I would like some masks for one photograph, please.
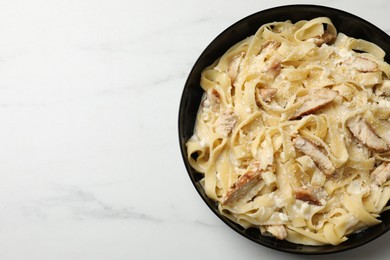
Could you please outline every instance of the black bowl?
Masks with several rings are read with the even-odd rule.
[[[186,156],[186,141],[192,136],[197,113],[200,103],[203,91],[199,84],[201,71],[207,66],[212,64],[215,60],[224,54],[231,46],[249,36],[254,34],[261,25],[269,22],[290,20],[294,22],[301,20],[308,20],[325,15],[331,19],[338,31],[350,36],[371,41],[381,47],[387,54],[385,58],[387,62],[390,62],[390,36],[372,24],[359,17],[343,11],[327,7],[312,5],[288,5],[265,10],[249,16],[239,21],[228,28],[213,40],[200,56],[193,67],[189,75],[184,88],[181,100],[179,112],[179,141],[183,159],[190,178],[199,194],[212,211],[224,222],[230,227],[245,237],[261,245],[278,250],[292,253],[307,254],[325,254],[338,252],[358,247],[379,237],[390,229],[390,211],[384,212],[381,216],[382,223],[364,230],[358,233],[350,235],[348,240],[336,246],[329,245],[319,246],[314,246],[300,245],[284,241],[277,240],[271,237],[261,235],[258,229],[245,229],[221,215],[218,211],[216,203],[207,197],[199,181],[203,177],[190,166]]]

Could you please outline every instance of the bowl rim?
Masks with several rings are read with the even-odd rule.
[[[211,47],[225,34],[239,24],[251,19],[251,18],[270,12],[293,7],[296,8],[315,8],[336,12],[360,21],[376,29],[381,35],[387,37],[390,41],[390,36],[383,30],[372,23],[356,15],[337,8],[314,4],[287,4],[264,9],[243,17],[227,27],[210,41],[203,50],[193,64],[191,69],[186,79],[181,95],[178,113],[178,135],[181,154],[186,170],[195,189],[204,202],[213,213],[224,223],[239,234],[255,243],[280,252],[289,253],[300,255],[325,255],[347,251],[360,247],[380,237],[390,230],[390,226],[384,227],[382,231],[368,239],[343,247],[328,245],[315,246],[295,244],[290,242],[293,246],[312,248],[330,247],[332,250],[321,251],[317,250],[311,251],[304,251],[285,248],[278,248],[277,245],[272,246],[258,239],[245,233],[245,229],[241,227],[229,219],[223,216],[219,213],[218,209],[214,207],[217,203],[208,198],[202,191],[203,189],[191,172],[196,172],[190,165],[187,159],[185,143],[188,139],[184,140],[183,135],[183,114],[182,112],[185,100],[184,96],[189,84],[190,78],[199,62]],[[270,238],[261,234],[259,235],[265,238]],[[390,54],[390,53],[386,53],[387,58]]]

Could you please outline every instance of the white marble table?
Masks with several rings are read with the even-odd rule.
[[[292,3],[291,1],[252,1],[108,0],[35,0],[0,0],[0,121],[0,259],[11,260],[53,260],[194,259],[300,259],[304,257],[277,252],[258,245],[232,231],[210,211],[193,188],[181,160],[177,132],[178,105],[186,76],[200,53],[217,34],[234,22],[250,14],[270,7]],[[365,18],[390,34],[389,16],[390,6],[388,0],[354,1],[324,0],[299,2],[325,5],[342,9]],[[361,257],[372,259],[388,259],[390,254],[389,233],[362,248],[334,255],[346,259]],[[316,259],[324,259],[330,256],[320,256]]]

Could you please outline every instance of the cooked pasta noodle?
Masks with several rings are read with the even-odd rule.
[[[274,22],[261,26],[256,33],[233,46],[221,57],[202,72],[200,83],[205,92],[198,113],[193,136],[187,142],[188,159],[193,169],[205,175],[201,182],[207,196],[216,201],[222,214],[245,228],[256,227],[263,233],[295,243],[311,245],[339,244],[347,239],[347,235],[373,225],[380,223],[379,216],[387,207],[390,196],[390,67],[384,60],[385,52],[373,43],[338,33],[330,20],[324,16],[309,21],[289,22]]]

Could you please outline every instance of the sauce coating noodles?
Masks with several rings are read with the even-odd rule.
[[[245,228],[256,227],[263,233],[298,244],[316,245],[329,244],[336,245],[346,240],[348,234],[379,223],[378,216],[386,209],[390,196],[390,65],[384,61],[385,52],[373,43],[360,39],[355,39],[337,31],[329,18],[321,17],[309,21],[289,22],[274,22],[261,26],[255,34],[234,45],[221,57],[202,72],[200,84],[205,92],[198,113],[193,136],[186,142],[188,159],[193,169],[205,175],[201,182],[208,197],[216,201],[222,214]]]

